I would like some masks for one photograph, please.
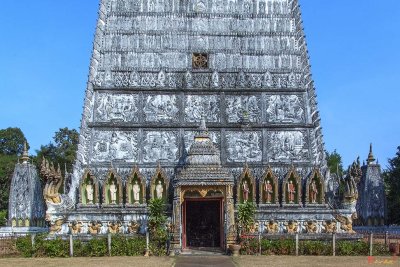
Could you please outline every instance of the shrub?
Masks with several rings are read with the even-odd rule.
[[[126,247],[127,242],[126,238],[124,236],[118,235],[113,235],[111,241],[111,255],[114,256],[125,256],[127,253],[127,245]]]
[[[291,255],[295,254],[295,241],[290,239],[269,240],[264,238],[262,239],[261,240],[261,250],[262,255]]]
[[[17,238],[16,243],[16,247],[23,257],[32,257],[34,253],[34,248],[33,250],[32,245],[31,236],[29,235],[26,236]]]
[[[242,239],[241,243],[241,248],[240,253],[243,255],[254,255],[259,253],[259,248],[258,237],[254,237],[256,238],[246,238]]]
[[[336,254],[340,256],[365,256],[369,254],[369,247],[367,243],[362,241],[338,241],[336,245]]]
[[[69,255],[69,241],[58,238],[51,240],[45,240],[43,235],[39,236],[35,239],[35,245],[34,247],[35,251],[34,256],[37,257],[68,257]]]
[[[96,257],[108,256],[108,253],[107,238],[102,237],[100,238],[93,238],[86,243],[83,247],[83,252],[85,256]]]
[[[5,226],[7,222],[7,210],[0,210],[0,226]]]
[[[388,248],[385,244],[384,244],[377,243],[373,245],[373,255],[376,256],[387,256],[391,255],[391,254]]]
[[[144,255],[146,248],[146,239],[143,237],[137,237],[133,238],[128,238],[126,241],[126,255],[129,256],[140,256]]]
[[[299,244],[299,254],[302,255],[316,255],[314,256],[326,255],[324,256],[332,255],[332,245],[330,241],[330,243],[322,241],[314,241],[308,240],[306,241],[300,241]]]

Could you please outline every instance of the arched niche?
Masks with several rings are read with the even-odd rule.
[[[135,205],[146,204],[146,180],[142,175],[139,170],[139,169],[136,165],[132,170],[131,174],[128,177],[127,183],[125,188],[126,192],[127,199],[126,200],[128,205]],[[138,200],[134,198],[135,193],[136,194],[140,195]]]
[[[152,199],[159,198],[161,198],[164,199],[166,203],[168,201],[168,197],[169,181],[165,173],[161,167],[160,164],[157,168],[155,173],[151,179],[150,194]]]
[[[278,187],[279,183],[278,179],[270,167],[268,167],[259,182],[260,193],[259,196],[259,203],[262,204],[279,204],[279,194]]]
[[[254,202],[255,202],[255,192],[256,187],[255,180],[248,165],[246,164],[243,169],[243,171],[239,179],[237,186],[237,202],[240,203],[244,203],[246,200],[245,198],[247,197],[247,201]]]
[[[99,202],[99,195],[98,184],[96,179],[94,175],[93,176],[90,170],[86,170],[83,175],[81,181],[80,186],[79,199],[79,203],[83,205],[91,205],[98,204]]]
[[[292,165],[291,169],[288,173],[285,178],[283,182],[282,194],[282,203],[287,204],[296,204],[301,205],[301,199],[302,195],[301,188],[301,179],[297,172],[296,171]]]
[[[108,173],[107,177],[103,185],[103,204],[106,205],[122,205],[123,201],[122,186],[122,182],[121,177],[114,171],[116,170],[110,170]],[[115,199],[113,199],[113,194],[115,195]]]
[[[307,182],[306,191],[306,196],[305,200],[306,204],[324,204],[325,202],[324,180],[321,174],[318,169],[314,169],[309,178]]]

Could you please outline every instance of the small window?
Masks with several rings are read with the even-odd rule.
[[[196,69],[204,69],[208,68],[208,55],[204,53],[193,53],[192,58],[192,67]]]

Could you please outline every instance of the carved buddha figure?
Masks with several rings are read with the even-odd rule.
[[[134,204],[139,204],[140,198],[140,187],[137,181],[135,181],[132,187],[133,195],[133,200]]]
[[[89,179],[87,184],[86,185],[86,189],[85,187],[87,198],[87,203],[89,204],[93,204],[94,197],[93,192],[94,194],[94,190],[93,185],[91,180]]]
[[[265,184],[264,182],[265,199],[266,203],[270,203],[272,202],[273,192],[273,188],[271,182],[270,184],[270,180],[266,180]]]
[[[250,192],[249,187],[247,182],[246,179],[243,183],[242,187],[243,201],[246,202],[248,201],[249,197],[249,190]]]
[[[311,203],[316,203],[317,201],[318,189],[314,178],[310,185],[310,189],[309,189],[310,191]]]
[[[157,185],[156,186],[156,197],[160,199],[163,197],[163,190],[164,192],[163,186],[161,180],[159,180]]]
[[[292,181],[290,181],[287,186],[288,193],[288,197],[289,203],[293,203],[295,199],[296,190],[295,186]]]
[[[115,182],[113,179],[109,188],[110,194],[111,203],[114,204],[116,204],[117,194],[117,188],[115,184]]]

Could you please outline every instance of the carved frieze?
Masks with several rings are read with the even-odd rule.
[[[187,95],[185,103],[185,121],[190,122],[200,122],[202,116],[205,116],[207,122],[219,122],[220,120],[219,114],[220,114],[220,103],[218,96],[214,95]]]
[[[92,138],[93,143],[92,150],[92,158],[93,162],[100,161],[123,160],[127,162],[137,162],[138,139],[137,132],[119,131],[94,131]]]
[[[261,132],[228,132],[226,135],[226,142],[227,162],[254,162],[261,161],[262,157],[261,140]]]
[[[240,122],[246,119],[251,122],[260,122],[260,96],[226,96],[226,109],[227,121],[231,123],[235,123]]]
[[[177,115],[179,110],[177,106],[177,97],[174,95],[145,95],[144,111],[145,117],[145,121],[152,122],[171,122],[179,120]]]
[[[177,132],[171,131],[144,131],[143,150],[143,162],[148,163],[154,163],[160,160],[161,161],[176,162],[178,158],[178,139]]]
[[[130,94],[118,94],[100,93],[98,96],[96,105],[95,114],[95,121],[102,122],[138,122],[137,115],[138,107],[137,109],[138,101],[138,96]]]
[[[303,100],[301,96],[295,95],[267,95],[265,99],[267,108],[266,112],[267,114],[267,121],[271,123],[297,123],[304,122],[304,109]]]
[[[275,162],[285,160],[295,160],[297,161],[309,159],[308,140],[308,136],[306,131],[274,131],[268,133],[268,156],[269,160]]]

